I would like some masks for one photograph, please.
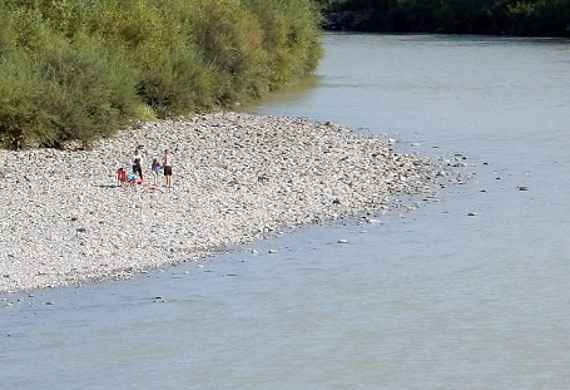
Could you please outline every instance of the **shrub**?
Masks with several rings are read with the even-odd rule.
[[[156,57],[142,66],[140,78],[137,84],[137,92],[147,106],[151,106],[158,116],[162,118],[186,113],[190,111],[207,109],[213,106],[215,102],[214,93],[214,73],[208,70],[194,50],[186,48],[165,48],[153,51]]]
[[[301,77],[313,70],[320,56],[318,23],[319,16],[311,0],[190,0],[4,0],[0,7],[0,141],[16,148],[29,143],[55,147],[65,140],[77,139],[86,143],[110,135],[134,118],[165,117],[232,105],[238,101],[254,99],[269,91]]]
[[[0,85],[0,127],[4,142],[16,148],[28,143],[44,146],[57,146],[63,141],[75,139],[88,143],[100,137],[111,135],[133,117],[139,102],[134,89],[134,80],[122,64],[113,62],[105,52],[87,39],[72,46],[66,42],[56,40],[39,52],[22,56],[20,53],[7,56],[0,65],[0,76],[3,81]]]
[[[49,129],[44,126],[48,119],[37,103],[39,99],[43,85],[38,70],[29,56],[20,54],[4,54],[0,60],[0,107],[0,141],[6,146],[18,148],[35,139],[44,138],[50,138],[54,135],[48,133]]]
[[[116,61],[87,37],[83,37],[73,46],[66,43],[55,45],[42,52],[39,63],[42,80],[45,86],[41,107],[49,114],[51,127],[55,130],[56,137],[48,142],[56,144],[60,141],[77,139],[88,143],[98,138],[111,135],[131,119],[139,102],[134,89],[135,79],[127,66],[120,62]]]
[[[245,0],[252,11],[256,14],[264,32],[263,46],[269,57],[267,67],[269,74],[269,89],[276,89],[291,81],[299,78],[309,72],[313,71],[319,60],[321,55],[317,25],[314,21],[319,19],[319,13],[312,3],[299,0],[293,0],[286,2],[274,2],[262,0]]]

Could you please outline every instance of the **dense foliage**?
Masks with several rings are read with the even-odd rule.
[[[328,27],[335,29],[342,29],[385,32],[424,32],[469,33],[548,36],[570,36],[570,0],[317,0],[327,13]]]
[[[77,139],[87,143],[97,138],[110,135],[134,119],[172,116],[200,110],[229,106],[237,102],[258,97],[310,72],[316,66],[320,54],[318,20],[318,12],[309,0],[8,0],[0,1],[0,143],[13,147],[34,144],[45,146],[59,146],[63,141]]]

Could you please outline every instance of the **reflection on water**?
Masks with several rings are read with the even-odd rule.
[[[6,389],[181,389],[380,389],[568,389],[570,313],[567,283],[570,272],[569,136],[570,78],[568,41],[479,37],[348,35],[325,35],[326,55],[313,83],[271,97],[259,110],[264,113],[304,115],[398,136],[403,147],[414,141],[419,152],[446,155],[463,152],[479,179],[442,194],[442,202],[430,204],[407,216],[382,216],[378,224],[307,228],[257,245],[261,255],[253,255],[246,249],[212,259],[205,267],[177,267],[122,283],[106,283],[86,288],[43,291],[0,310],[0,382]],[[348,239],[349,245],[337,245],[338,239]]]

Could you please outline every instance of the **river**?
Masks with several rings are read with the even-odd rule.
[[[106,282],[83,287],[46,290],[10,297],[14,305],[0,309],[0,388],[5,389],[566,389],[570,387],[570,291],[568,287],[570,272],[570,121],[570,44],[566,40],[418,35],[325,34],[325,56],[314,78],[304,84],[273,96],[256,109],[261,113],[297,115],[332,121],[399,139],[400,147],[439,157],[462,153],[477,178],[440,194],[441,202],[429,203],[410,214],[379,216],[379,223],[361,225],[353,221],[333,226],[308,227],[214,257],[201,267],[171,267],[124,282]]]

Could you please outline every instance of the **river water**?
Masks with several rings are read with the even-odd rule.
[[[570,201],[570,43],[564,40],[416,35],[356,35],[326,34],[324,40],[326,54],[314,80],[268,99],[258,110],[263,113],[301,115],[336,122],[398,138],[401,146],[438,157],[464,153],[476,179],[441,194],[442,202],[425,205],[411,214],[382,216],[379,224],[309,227],[213,258],[203,266],[169,268],[124,282],[107,282],[81,288],[66,288],[8,297],[15,305],[0,309],[0,389],[566,389],[570,388]],[[337,244],[338,239],[348,239],[348,245]]]

